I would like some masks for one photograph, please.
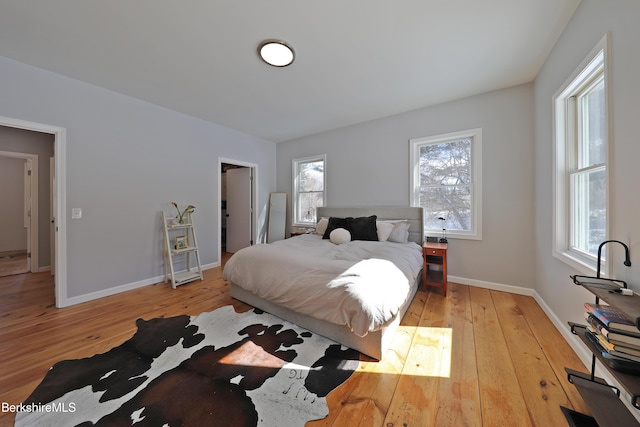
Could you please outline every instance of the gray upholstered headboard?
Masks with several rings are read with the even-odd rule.
[[[322,217],[364,217],[373,215],[377,215],[377,220],[386,220],[403,219],[410,221],[409,236],[409,240],[421,245],[424,239],[423,224],[423,209],[418,207],[392,206],[378,207],[380,206],[369,206],[365,207],[318,207],[316,211],[318,219]]]

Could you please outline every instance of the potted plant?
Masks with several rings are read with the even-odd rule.
[[[190,204],[185,208],[181,211],[176,202],[171,202],[172,204],[176,209],[178,214],[177,219],[180,224],[184,224],[185,218],[186,220],[187,214],[193,213],[196,207]]]

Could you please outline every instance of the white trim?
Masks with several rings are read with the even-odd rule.
[[[309,227],[310,223],[304,223],[297,221],[296,215],[297,209],[297,198],[298,190],[297,179],[298,165],[301,163],[307,163],[319,161],[323,161],[323,206],[326,206],[327,190],[327,158],[326,154],[321,154],[319,155],[310,156],[302,158],[292,159],[292,190],[291,207],[292,211],[291,214],[292,226],[297,227]]]
[[[90,293],[68,298],[67,302],[69,306],[94,300],[128,291],[163,282],[165,276],[161,275],[136,282],[121,285]]]
[[[161,275],[139,281],[121,285],[98,291],[69,298],[67,299],[68,305],[73,305],[86,302],[113,295],[133,290],[151,285],[160,284],[164,283],[164,275]],[[214,263],[207,264],[202,266],[203,271],[220,266],[220,263]]]
[[[258,165],[256,164],[222,157],[218,157],[217,190],[218,221],[217,224],[217,251],[218,253],[217,264],[221,266],[222,244],[222,237],[221,233],[222,227],[222,195],[221,188],[222,164],[225,163],[251,168],[253,172],[252,187],[252,209],[253,211],[251,216],[252,224],[252,240],[256,245],[257,243],[258,232],[257,227],[258,199],[257,189],[259,188],[258,183]]]
[[[427,137],[415,138],[409,140],[409,150],[410,156],[409,163],[410,183],[409,194],[411,206],[420,207],[419,198],[420,181],[419,170],[419,146],[426,144],[431,144],[454,141],[467,138],[472,138],[471,150],[472,188],[472,218],[471,230],[467,231],[451,230],[447,229],[447,238],[453,238],[473,240],[482,240],[482,128],[475,128],[473,129],[459,131]],[[440,230],[424,229],[425,235],[437,233],[439,236]]]
[[[612,208],[613,204],[611,163],[613,143],[612,127],[610,123],[610,89],[611,85],[610,70],[609,37],[606,33],[552,97],[552,129],[553,139],[552,162],[553,169],[552,178],[552,255],[557,259],[583,274],[592,275],[596,272],[596,263],[569,250],[569,210],[568,201],[571,196],[567,171],[568,153],[569,148],[565,142],[567,133],[572,132],[568,127],[568,120],[565,104],[570,96],[583,84],[585,79],[589,79],[602,65],[604,69],[605,95],[605,108],[607,131],[607,158],[605,163],[607,179],[607,206],[606,239],[613,235]],[[608,257],[602,269],[603,274],[611,270],[611,257]]]
[[[529,288],[518,286],[485,281],[448,275],[447,276],[447,281],[454,283],[481,288],[527,296],[533,296],[535,291],[531,288]]]
[[[54,157],[56,173],[55,194],[54,204],[57,232],[55,241],[56,253],[56,260],[54,281],[55,285],[55,295],[56,307],[60,308],[69,305],[67,298],[67,253],[66,216],[65,218],[66,206],[66,129],[61,127],[54,126],[12,118],[0,116],[0,125],[10,127],[47,133],[54,135]]]

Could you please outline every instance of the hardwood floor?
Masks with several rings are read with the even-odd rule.
[[[0,277],[5,276],[24,273],[28,272],[27,251],[25,250],[20,250],[18,251],[10,251],[0,252]]]
[[[559,405],[583,412],[590,412],[574,388],[566,379],[564,366],[585,372],[585,367],[532,298],[450,283],[446,299],[439,289],[418,292],[382,362],[366,359],[350,379],[328,396],[330,415],[322,420],[310,422],[306,426],[383,426],[387,427],[416,426],[567,426]],[[162,283],[62,309],[54,308],[53,283],[49,273],[19,275],[0,278],[0,402],[18,404],[30,394],[53,364],[61,360],[87,357],[107,351],[134,335],[136,319],[186,314],[194,315],[230,304],[238,311],[246,311],[250,306],[231,299],[228,285],[222,280],[221,267],[205,271],[205,280],[185,285],[173,290],[169,285]],[[14,414],[1,412],[0,425],[13,425]]]

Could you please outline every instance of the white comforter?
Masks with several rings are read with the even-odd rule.
[[[262,298],[291,310],[333,323],[347,325],[356,334],[361,336],[385,326],[392,321],[410,295],[422,265],[422,249],[415,243],[353,241],[340,245],[336,245],[316,234],[308,234],[272,243],[253,246],[241,250],[234,254],[224,267],[223,278]]]

